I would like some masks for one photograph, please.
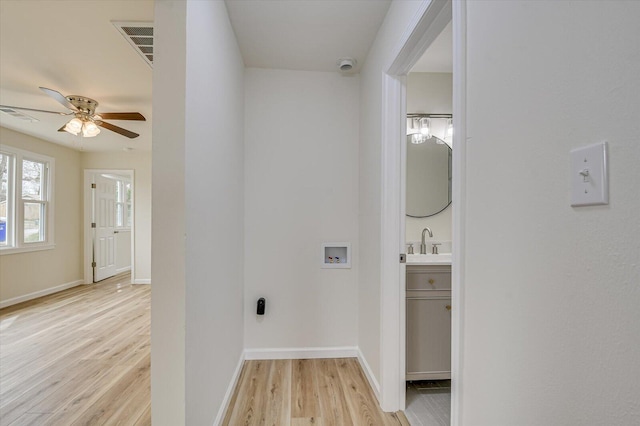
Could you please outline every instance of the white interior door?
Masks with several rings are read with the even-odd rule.
[[[116,240],[115,242],[116,221],[115,217],[116,189],[117,181],[96,174],[95,181],[93,210],[94,235],[93,253],[94,283],[115,275],[116,273]]]

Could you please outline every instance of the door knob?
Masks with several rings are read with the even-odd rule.
[[[449,311],[451,311],[452,308],[451,305],[446,305],[445,308]]]

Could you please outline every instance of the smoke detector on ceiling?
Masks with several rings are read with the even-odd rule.
[[[355,66],[357,62],[356,60],[352,58],[347,57],[345,58],[341,58],[337,61],[337,65],[340,72],[348,72],[352,70]]]

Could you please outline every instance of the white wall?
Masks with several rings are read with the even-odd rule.
[[[421,1],[393,1],[361,71],[360,98],[359,188],[359,272],[358,309],[359,313],[358,344],[376,379],[380,380],[380,343],[381,241],[381,182],[382,86],[382,77],[394,58],[395,50],[408,24],[415,14]]]
[[[407,80],[407,113],[441,113],[452,114],[452,73],[424,73],[409,73]],[[450,206],[443,211],[431,217],[421,218],[406,217],[406,242],[419,242],[414,245],[415,252],[418,253],[422,230],[427,226],[433,231],[434,237],[427,242],[442,241],[452,241],[451,226],[452,218],[451,214],[452,210]]]
[[[326,242],[351,242],[353,255],[358,255],[358,152],[359,76],[342,76],[337,73],[255,69],[247,69],[245,74],[246,136],[245,172],[246,179],[245,209],[245,345],[247,349],[357,346],[357,283],[358,261],[352,260],[352,269],[321,269],[321,243]],[[256,316],[256,302],[259,297],[266,297],[266,316]]]
[[[56,247],[52,249],[25,253],[5,254],[0,255],[0,303],[21,300],[22,297],[32,294],[36,295],[59,286],[77,285],[81,283],[82,277],[81,261],[82,257],[81,230],[79,225],[82,221],[80,152],[27,135],[0,126],[0,140],[2,144],[55,158],[54,196],[55,214],[55,241]]]
[[[468,133],[467,172],[465,302],[462,383],[462,425],[628,425],[640,423],[640,290],[640,198],[638,189],[640,150],[640,25],[640,2],[538,2],[468,1]],[[609,140],[610,204],[606,206],[571,208],[569,154],[570,149]]]
[[[133,282],[148,282],[151,277],[151,176],[151,165],[152,159],[151,152],[135,151],[131,152],[82,152],[82,169],[118,169],[134,171],[134,196],[135,222],[134,226],[135,236],[135,262]],[[119,244],[118,249],[122,246],[127,244]]]
[[[453,110],[452,101],[453,82],[451,73],[412,72],[408,74],[407,83],[407,113],[448,114],[452,114]]]
[[[154,51],[153,94],[152,219],[152,258],[151,267],[153,286],[151,297],[151,350],[152,358],[151,379],[152,423],[159,426],[179,426],[185,424],[185,297],[186,292],[185,249],[185,214],[185,141],[186,10],[186,1],[157,1],[155,5],[154,27],[155,47]]]
[[[155,25],[158,41],[154,69],[153,231],[152,291],[152,393],[153,423],[160,425],[211,425],[219,415],[225,396],[243,351],[242,291],[243,287],[243,122],[243,64],[224,2],[167,1],[156,3]]]
[[[131,247],[132,233],[128,230],[119,230],[118,234],[117,234],[115,239],[116,249],[116,269],[119,273],[120,271],[124,272],[130,270],[131,270],[132,263],[131,260],[132,256]]]
[[[185,172],[186,198],[186,265],[187,269],[186,340],[187,425],[211,425],[218,412],[243,350],[243,317],[242,312],[243,284],[244,150],[243,144],[244,110],[244,66],[234,34],[230,24],[224,2],[207,2],[191,1],[187,7],[186,143]]]

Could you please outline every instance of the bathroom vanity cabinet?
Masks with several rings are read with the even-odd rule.
[[[406,294],[406,380],[430,380],[451,379],[451,265],[407,265]]]

